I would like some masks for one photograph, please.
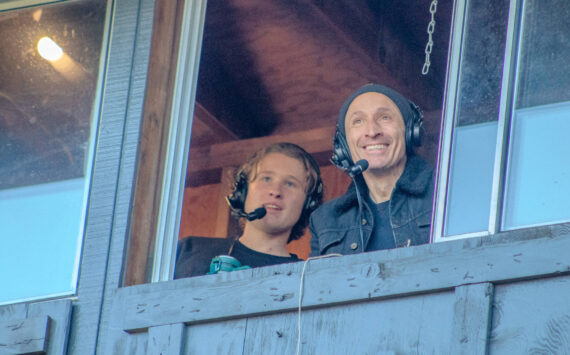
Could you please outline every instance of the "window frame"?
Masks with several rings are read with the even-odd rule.
[[[77,234],[77,248],[75,252],[75,259],[73,272],[70,281],[71,288],[69,291],[46,293],[42,295],[20,298],[0,303],[1,306],[19,303],[34,302],[55,299],[62,299],[78,296],[79,289],[80,274],[83,262],[82,255],[86,240],[87,220],[91,197],[91,189],[93,182],[93,172],[95,164],[97,147],[97,140],[101,123],[102,108],[106,73],[106,69],[108,65],[111,30],[112,25],[114,0],[106,0],[105,17],[103,21],[101,48],[99,55],[99,61],[91,112],[88,148],[88,154],[85,163],[85,172],[83,185],[83,198]],[[13,0],[0,3],[0,12],[15,11],[31,8],[39,8],[59,4],[72,3],[74,0]]]
[[[70,0],[9,0],[4,2],[0,3],[0,11],[14,10],[27,7],[47,5],[59,2],[65,2]]]
[[[514,114],[513,101],[516,96],[517,80],[517,70],[524,17],[525,0],[510,0],[508,4],[507,28],[499,101],[499,115],[497,123],[497,138],[495,147],[491,193],[491,200],[487,230],[456,235],[444,236],[444,225],[449,178],[455,116],[458,106],[458,94],[465,34],[470,0],[455,0],[454,5],[442,116],[441,135],[435,181],[434,208],[432,218],[431,239],[434,243],[459,239],[491,236],[500,232],[503,206],[504,180],[506,170],[511,118]],[[159,208],[150,282],[172,280],[174,269],[177,241],[177,232],[179,228],[190,138],[200,55],[207,0],[185,1],[174,90],[167,142],[168,147],[165,157],[164,176],[162,180]]]
[[[207,0],[185,1],[183,10],[179,50],[176,63],[176,70],[173,96],[166,140],[167,149],[164,156],[163,177],[161,183],[154,251],[152,260],[150,282],[173,280],[175,259],[185,185],[192,126],[203,34],[206,14]]]
[[[499,106],[499,115],[497,123],[497,136],[493,169],[492,185],[488,227],[486,231],[444,236],[444,228],[447,196],[450,178],[450,171],[455,118],[458,103],[457,99],[460,76],[460,71],[468,12],[469,0],[457,0],[454,8],[452,33],[450,43],[450,50],[442,119],[442,128],[440,146],[436,176],[434,211],[432,218],[432,242],[438,242],[468,238],[489,236],[499,233],[502,214],[503,193],[505,189],[504,182],[506,167],[510,121],[513,114],[513,99],[516,95],[517,76],[516,71],[519,55],[519,45],[522,34],[525,4],[525,0],[510,0],[508,13],[506,38]]]

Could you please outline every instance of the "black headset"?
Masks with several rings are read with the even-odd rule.
[[[421,146],[422,142],[423,128],[423,114],[420,108],[412,101],[408,100],[413,116],[412,118],[406,121],[405,134],[406,154],[410,155],[415,152],[415,148]],[[343,170],[345,170],[354,165],[347,142],[345,134],[342,133],[345,129],[340,130],[337,122],[336,130],[333,142],[333,154],[331,160],[336,166]]]
[[[240,168],[236,173],[231,193],[225,198],[233,211],[245,213],[245,201],[247,196],[248,186],[248,179],[244,171]],[[323,192],[323,184],[321,178],[319,169],[317,164],[311,156],[307,154],[306,156],[312,169],[317,173],[317,178],[311,191],[308,192],[303,206],[303,210],[301,216],[312,213],[319,206],[322,200]]]

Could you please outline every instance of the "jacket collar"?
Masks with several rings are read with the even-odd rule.
[[[408,156],[405,168],[401,176],[397,182],[394,191],[401,190],[404,194],[415,195],[423,195],[427,190],[432,177],[433,170],[423,159],[415,155]],[[349,186],[345,194],[339,197],[336,206],[336,213],[340,214],[357,204],[357,195],[356,193],[355,180]],[[366,184],[362,175],[357,175],[356,180],[362,198],[365,198],[368,194],[368,189]]]

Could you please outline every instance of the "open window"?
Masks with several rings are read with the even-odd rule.
[[[188,174],[178,177],[176,190],[165,190],[169,183],[163,184],[163,206],[170,206],[169,221],[156,228],[159,237],[154,260],[155,270],[164,270],[152,279],[167,280],[172,271],[176,237],[187,235],[212,233],[217,236],[227,235],[231,229],[223,201],[222,179],[252,151],[274,139],[301,138],[300,132],[308,132],[313,138],[330,129],[338,108],[350,90],[367,81],[382,81],[404,91],[424,109],[427,137],[422,155],[438,166],[432,237],[435,242],[460,238],[492,235],[502,231],[565,222],[570,219],[564,206],[568,196],[568,173],[564,157],[568,93],[568,73],[561,71],[569,46],[563,40],[568,24],[564,21],[568,10],[561,1],[545,4],[535,1],[507,0],[485,4],[462,0],[438,5],[430,72],[424,77],[418,69],[424,64],[427,35],[420,23],[429,24],[429,10],[403,3],[380,9],[369,3],[339,2],[332,4],[297,2],[277,5],[271,2],[240,4],[212,4],[193,25],[204,30],[204,47],[198,39],[182,47],[179,59],[192,47],[194,72],[185,77],[187,92],[184,110],[177,107],[179,120],[187,122],[194,118],[193,129],[188,123],[186,136],[176,138],[180,142],[193,141],[187,150],[179,150],[177,163],[164,171],[178,170],[188,160]],[[187,201],[199,189],[216,191],[214,197],[207,193],[208,209],[194,208],[180,200],[184,190]],[[190,218],[178,226],[184,210],[204,211],[210,231],[191,230],[197,225]],[[330,154],[323,138],[316,146],[305,147],[325,164]],[[208,65],[198,65],[201,52]],[[220,22],[224,23],[223,31],[215,32]],[[269,12],[275,14],[270,21],[264,20]],[[288,45],[293,48],[291,56],[284,48]],[[265,74],[272,80],[264,81],[259,74]],[[197,93],[197,101],[186,102]],[[540,16],[548,17],[551,21],[540,21]],[[264,106],[266,111],[250,112]],[[271,40],[275,33],[280,40]]]
[[[336,115],[342,103],[354,89],[368,82],[380,82],[397,89],[414,100],[424,110],[426,133],[420,154],[435,165],[452,8],[452,4],[442,3],[433,14],[437,26],[431,35],[427,30],[432,17],[429,4],[420,7],[412,1],[382,6],[369,2],[344,1],[329,3],[314,1],[249,1],[245,2],[208,2],[194,2],[185,6],[181,22],[181,33],[170,121],[165,127],[163,149],[169,155],[157,164],[164,173],[159,191],[135,196],[135,209],[140,208],[137,199],[151,196],[160,203],[155,224],[141,229],[136,224],[149,222],[135,214],[131,227],[131,258],[142,255],[154,265],[151,277],[130,278],[135,272],[152,268],[144,262],[127,269],[126,284],[169,279],[173,272],[176,238],[190,235],[226,237],[234,233],[224,197],[228,191],[227,179],[233,169],[259,148],[275,141],[288,141],[299,144],[315,156],[321,165],[327,199],[342,194],[350,181],[329,162]],[[308,256],[308,235],[294,246],[297,255]],[[426,61],[426,45],[431,37],[434,43],[429,56],[429,71],[422,76]],[[151,250],[156,236],[155,252],[146,254],[137,247],[143,244]],[[135,238],[148,232],[152,233],[144,243]]]

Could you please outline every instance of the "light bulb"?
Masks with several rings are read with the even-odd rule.
[[[63,51],[61,47],[51,39],[48,37],[44,37],[39,40],[37,45],[39,54],[45,59],[51,61],[55,61],[61,58],[63,54]]]

